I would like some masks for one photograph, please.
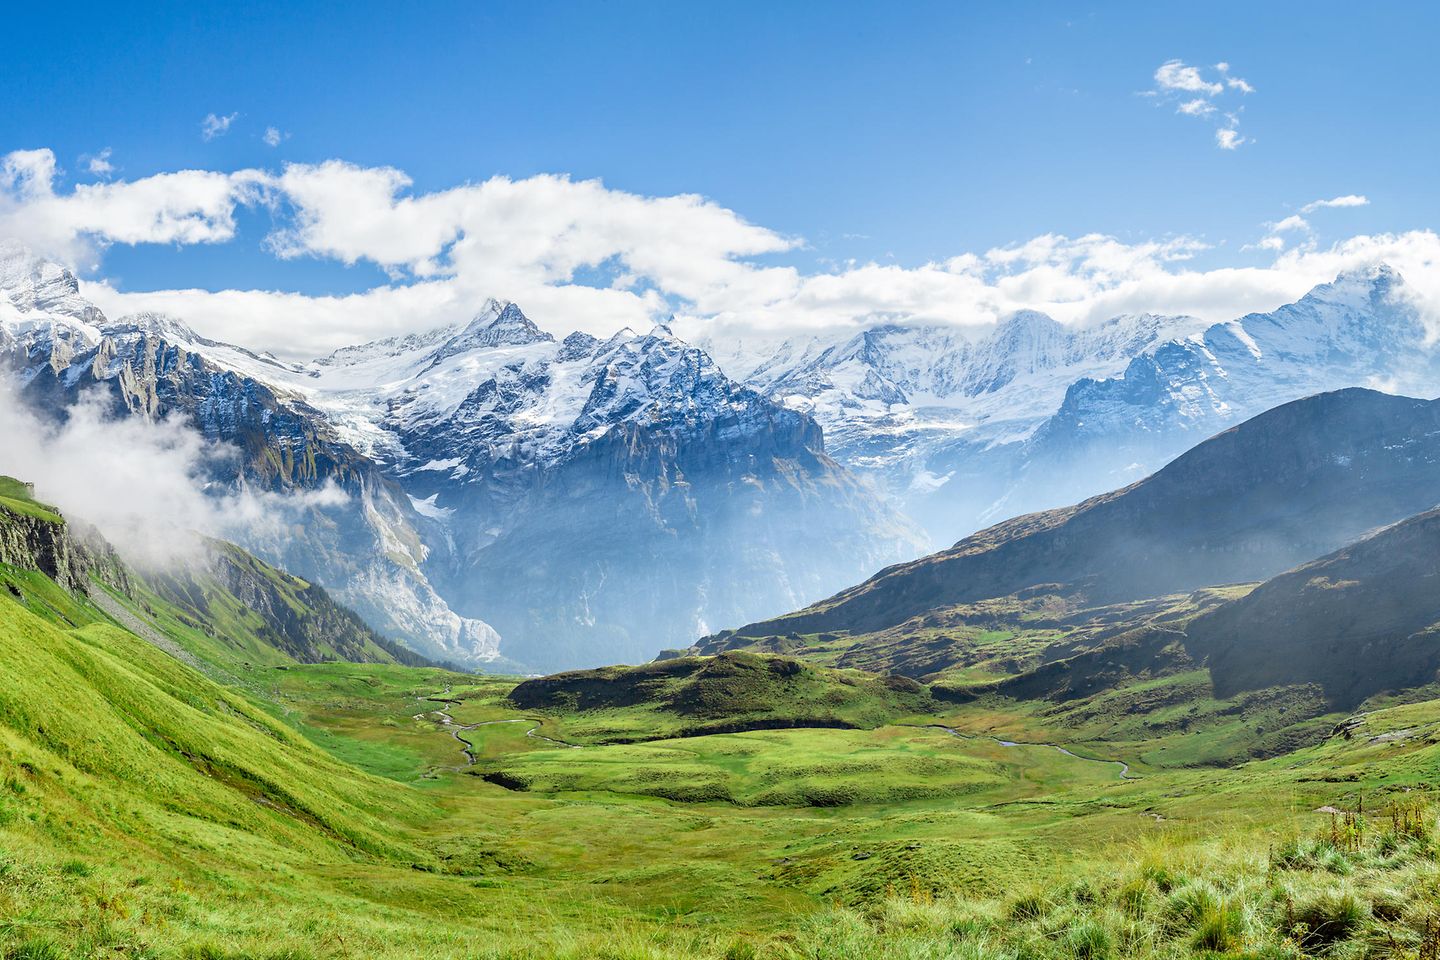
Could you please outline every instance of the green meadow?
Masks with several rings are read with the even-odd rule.
[[[240,612],[219,608],[230,626],[218,631],[147,593],[132,611],[208,667],[198,672],[34,573],[0,567],[0,719],[0,958],[691,958],[1331,956],[1435,957],[1440,881],[1430,790],[1440,776],[1440,702],[1381,705],[1334,733],[1339,716],[1292,723],[1296,747],[1251,759],[1259,726],[1280,730],[1297,692],[1234,703],[1210,700],[1202,678],[1184,671],[1072,705],[988,695],[958,704],[866,673],[745,654],[641,671],[627,702],[567,701],[569,687],[519,706],[509,698],[520,679],[387,664],[297,663],[253,647]],[[722,721],[761,728],[706,732]]]

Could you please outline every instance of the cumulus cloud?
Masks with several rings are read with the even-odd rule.
[[[770,333],[845,330],[876,321],[985,325],[1021,308],[1041,309],[1068,323],[1089,323],[1125,312],[1191,313],[1213,321],[1277,306],[1334,275],[1300,213],[1271,225],[1267,237],[1245,249],[1277,255],[1272,266],[1199,270],[1193,264],[1207,244],[1185,236],[1130,242],[1103,235],[1045,235],[1020,243],[916,265],[849,261],[806,272],[774,258],[803,248],[801,241],[756,224],[700,196],[647,197],[561,176],[492,179],[431,192],[416,191],[404,171],[335,161],[226,173],[183,171],[137,180],[59,188],[51,153],[18,151],[0,159],[0,236],[15,234],[48,255],[103,251],[105,243],[205,243],[233,240],[237,212],[245,204],[268,204],[276,225],[262,241],[276,256],[372,264],[391,276],[363,292],[331,297],[270,290],[123,290],[98,278],[83,289],[111,317],[148,309],[180,316],[205,335],[301,360],[356,342],[467,320],[488,296],[514,300],[543,326],[560,335],[578,329],[606,337],[622,326],[640,327],[675,314],[677,334],[712,340],[730,330]],[[1433,270],[1416,251],[1429,249],[1430,233],[1413,233],[1344,249],[1350,266],[1383,249]],[[1364,198],[1347,194],[1305,208],[1357,206]],[[1305,241],[1288,254],[1286,237]]]
[[[60,508],[67,516],[91,523],[133,564],[154,569],[193,561],[199,556],[198,534],[223,538],[278,536],[304,507],[343,504],[346,495],[332,487],[309,493],[289,494],[210,488],[206,479],[212,466],[235,455],[233,451],[206,441],[197,431],[177,420],[148,421],[137,417],[111,418],[104,398],[97,394],[82,398],[62,425],[38,416],[19,403],[8,383],[0,380],[0,435],[7,439],[0,447],[0,472],[35,483],[37,497]]]
[[[268,178],[255,170],[229,174],[195,170],[164,173],[132,181],[79,184],[67,192],[56,190],[57,164],[51,149],[13,151],[0,159],[0,236],[19,239],[41,254],[74,263],[91,262],[108,243],[214,243],[232,239],[235,233],[235,211],[238,204],[258,202]]]
[[[225,115],[218,115],[210,112],[201,122],[201,137],[207,142],[225,135],[238,116],[238,112]]]
[[[265,130],[262,136],[262,141],[268,146],[273,147],[277,147],[284,139],[288,138],[288,134],[281,132],[277,127],[269,126]]]
[[[1173,104],[1178,114],[1202,119],[1215,124],[1215,143],[1221,150],[1233,151],[1250,140],[1239,133],[1239,111],[1244,108],[1222,109],[1220,102],[1230,92],[1242,96],[1253,93],[1255,89],[1248,81],[1232,74],[1230,64],[1222,61],[1214,66],[1213,80],[1202,68],[1187,64],[1177,58],[1162,64],[1153,74],[1154,86],[1149,93],[1158,103]]]

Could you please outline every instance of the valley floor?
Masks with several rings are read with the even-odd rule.
[[[1309,954],[1423,956],[1437,876],[1430,825],[1396,828],[1393,810],[1415,817],[1436,773],[1440,704],[1424,703],[1370,714],[1350,733],[1279,758],[1226,769],[1165,769],[1131,756],[1125,777],[1110,755],[1009,742],[1060,736],[997,701],[865,730],[809,729],[756,731],[627,744],[587,742],[596,718],[517,711],[504,698],[516,681],[393,666],[330,664],[252,668],[238,679],[262,705],[341,761],[368,772],[380,817],[392,790],[408,800],[388,821],[390,850],[315,851],[286,857],[283,845],[250,847],[180,829],[115,842],[112,829],[87,820],[83,797],[58,807],[39,772],[7,762],[0,811],[0,939],[9,958],[89,956],[302,957],[808,957],[1171,956],[1205,948],[1278,957]],[[1305,912],[1341,912],[1342,932]],[[1315,811],[1360,809],[1361,820]]]

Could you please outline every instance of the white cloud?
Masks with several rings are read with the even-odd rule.
[[[1088,323],[1127,311],[1185,312],[1216,320],[1276,306],[1335,274],[1334,266],[1388,255],[1440,276],[1426,256],[1435,246],[1433,233],[1353,240],[1338,254],[1319,249],[1299,213],[1271,225],[1270,235],[1248,249],[1275,255],[1272,266],[1199,270],[1192,265],[1207,244],[1184,236],[1131,243],[1103,235],[1037,237],[1025,242],[917,265],[848,262],[810,273],[772,260],[802,245],[699,196],[647,197],[563,177],[499,178],[428,193],[415,192],[403,171],[342,163],[286,166],[282,171],[182,171],[126,182],[56,187],[54,157],[44,150],[12,153],[0,160],[0,236],[15,234],[53,256],[102,252],[106,243],[191,243],[232,241],[236,234],[236,210],[245,203],[270,203],[277,225],[264,242],[277,256],[375,264],[393,277],[362,293],[315,297],[287,291],[180,289],[125,292],[99,278],[84,288],[110,316],[149,308],[181,316],[206,335],[294,358],[314,356],[344,345],[468,318],[489,295],[516,300],[543,326],[560,335],[576,328],[604,336],[625,325],[639,328],[675,312],[677,333],[692,337],[747,330],[770,333],[849,329],[875,320],[983,325],[1024,307],[1044,310],[1066,323]],[[1290,235],[1306,237],[1302,246],[1286,251]]]
[[[215,243],[234,237],[236,204],[257,202],[262,198],[267,176],[257,171],[240,171],[231,174],[193,170],[159,174],[138,180],[75,185],[68,193],[56,191],[57,166],[52,150],[15,151],[0,158],[0,237],[17,237],[39,253],[75,264],[92,262],[101,248],[110,243]]]
[[[113,173],[115,169],[110,160],[112,149],[107,147],[93,155],[82,156],[81,160],[86,166],[87,171],[92,175],[102,177],[107,177]]]
[[[1349,208],[1369,205],[1369,199],[1362,195],[1345,195],[1326,200],[1317,200],[1307,204],[1301,208],[1301,213],[1311,213],[1318,209],[1331,208]]]
[[[1222,61],[1214,66],[1218,79],[1209,79],[1201,68],[1189,65],[1178,59],[1172,59],[1162,64],[1154,73],[1154,87],[1148,95],[1156,98],[1158,103],[1174,104],[1177,113],[1215,123],[1215,142],[1220,149],[1233,151],[1250,140],[1239,133],[1239,108],[1223,111],[1217,102],[1229,91],[1237,91],[1241,96],[1253,93],[1255,88],[1245,80],[1230,74],[1230,63]]]
[[[262,141],[267,145],[271,147],[276,147],[285,139],[290,135],[283,133],[277,128],[273,126],[268,126],[265,130],[262,136]]]
[[[238,118],[238,113],[233,113],[226,115],[218,115],[210,112],[201,122],[201,134],[203,140],[210,141],[218,137],[223,136],[228,132],[232,124]]]
[[[1245,80],[1241,78],[1229,75],[1230,65],[1223,61],[1215,65],[1216,70],[1221,74],[1227,87],[1238,90],[1243,94],[1249,94],[1254,92],[1254,87]]]
[[[1174,59],[1164,63],[1155,71],[1154,79],[1158,89],[1188,93],[1199,93],[1209,97],[1220,94],[1224,89],[1223,84],[1205,80],[1198,68],[1184,64],[1182,60]]]
[[[1291,232],[1300,233],[1308,235],[1312,233],[1312,224],[1303,216],[1319,210],[1330,208],[1348,208],[1368,205],[1368,199],[1361,195],[1345,195],[1329,199],[1316,200],[1301,206],[1299,214],[1293,214],[1278,221],[1267,224],[1268,234],[1264,239],[1243,249],[1283,250],[1286,245],[1280,234]]]

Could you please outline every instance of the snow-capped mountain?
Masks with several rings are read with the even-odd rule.
[[[1355,385],[1429,399],[1440,392],[1440,355],[1402,278],[1386,265],[1346,273],[1271,313],[1250,315],[1212,326],[1198,335],[1162,344],[1134,358],[1122,375],[1105,379],[1083,379],[1070,386],[1058,411],[1030,439],[1023,452],[1029,472],[1061,471],[1087,485],[1107,488],[1161,464],[1209,436],[1265,410],[1301,397]],[[1044,486],[1028,475],[1020,487]]]
[[[1031,311],[1017,314],[984,335],[946,327],[884,325],[839,339],[796,339],[764,352],[730,343],[719,363],[663,326],[599,339],[579,332],[557,340],[510,303],[486,302],[470,322],[354,346],[307,363],[290,363],[202,337],[176,318],[147,314],[110,320],[81,296],[73,274],[10,245],[0,246],[0,346],[36,407],[61,412],[89,387],[105,389],[118,412],[154,418],[178,412],[211,439],[239,447],[243,455],[214,480],[278,491],[343,490],[345,505],[319,500],[284,543],[249,542],[254,551],[332,589],[385,631],[432,655],[473,662],[498,657],[539,669],[644,658],[722,627],[805,605],[888,564],[917,555],[925,545],[909,516],[942,544],[1006,517],[1073,501],[1138,479],[1204,438],[1271,407],[1317,392],[1359,385],[1432,396],[1440,379],[1440,358],[1401,279],[1386,267],[1346,274],[1280,310],[1208,326],[1193,318],[1133,315],[1078,330]]]
[[[706,354],[658,327],[642,335],[625,330],[604,341],[579,333],[556,342],[515,305],[491,301],[468,323],[352,347],[306,364],[292,364],[201,337],[176,318],[150,314],[109,320],[80,298],[73,274],[17,251],[6,262],[0,351],[14,361],[27,397],[40,409],[61,412],[89,387],[105,389],[118,412],[154,418],[178,412],[213,440],[239,447],[242,454],[219,482],[289,492],[336,486],[347,494],[344,505],[318,501],[284,543],[248,541],[254,551],[335,591],[379,627],[431,655],[471,663],[501,656],[527,667],[551,669],[650,657],[663,646],[682,646],[723,624],[789,609],[920,550],[918,533],[826,453],[816,421],[727,378]]]
[[[516,305],[491,301],[467,324],[345,349],[277,377],[318,409],[405,488],[415,508],[443,529],[448,549],[424,567],[456,608],[496,624],[507,656],[538,667],[650,657],[659,646],[685,643],[752,608],[783,609],[794,597],[823,595],[827,586],[914,553],[921,545],[916,531],[824,453],[823,433],[811,417],[786,409],[726,377],[708,356],[659,325],[643,335],[626,329],[604,340],[578,332],[558,341],[535,325]]]
[[[1067,503],[1140,478],[1199,441],[1270,407],[1318,392],[1350,386],[1367,386],[1429,397],[1437,391],[1437,355],[1398,274],[1383,266],[1344,275],[1280,310],[1208,326],[1190,317],[1122,316],[1091,328],[1071,329],[1035,312],[1018,313],[981,338],[950,328],[888,325],[869,329],[838,342],[790,341],[766,357],[732,355],[726,359],[753,386],[789,408],[811,412],[825,428],[829,450],[839,461],[874,478],[902,510],[920,522],[939,545],[1006,517]]]
[[[938,543],[980,525],[977,515],[987,505],[973,503],[974,482],[1005,468],[995,462],[996,452],[1022,442],[1059,408],[1070,385],[1081,378],[1119,375],[1134,357],[1162,342],[1203,329],[1203,322],[1188,317],[1122,316],[1091,328],[1073,329],[1035,311],[1022,311],[983,335],[951,327],[886,325],[868,329],[840,341],[787,341],[769,358],[747,358],[731,354],[728,360],[750,385],[791,409],[812,413],[825,429],[828,448],[839,461],[872,476],[902,510],[917,518]]]
[[[0,250],[0,353],[18,373],[23,395],[38,412],[60,415],[86,391],[100,388],[117,414],[157,418],[175,413],[192,423],[207,439],[240,449],[240,457],[215,460],[209,480],[228,490],[246,486],[296,495],[299,517],[282,538],[250,539],[247,545],[295,573],[328,586],[378,628],[435,656],[458,660],[490,659],[498,654],[498,636],[483,620],[457,616],[433,589],[419,566],[431,555],[418,528],[429,522],[412,508],[402,490],[340,436],[321,413],[298,397],[232,367],[286,368],[278,362],[200,337],[174,318],[143,314],[112,322],[80,295],[77,279],[61,266],[33,259],[25,249],[10,245]],[[345,500],[304,496],[329,487],[342,491]]]

